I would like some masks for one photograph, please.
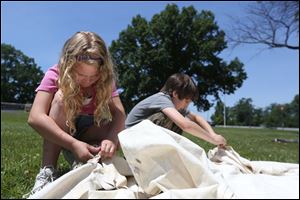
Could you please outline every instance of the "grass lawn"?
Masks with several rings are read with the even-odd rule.
[[[39,170],[41,161],[42,143],[42,139],[32,128],[28,126],[27,121],[28,113],[21,111],[17,111],[5,112],[1,111],[1,199],[22,198],[22,195],[30,191],[34,183],[35,177]],[[243,157],[250,160],[276,161],[280,162],[299,163],[299,143],[276,143],[271,141],[275,138],[294,139],[299,139],[299,132],[274,130],[270,129],[241,129],[219,128],[215,128],[216,132],[223,135],[231,146]],[[214,148],[214,146],[206,142],[188,134],[183,134],[188,138],[202,147],[207,151],[210,149]],[[62,156],[60,156],[58,169],[63,173],[69,170],[69,166]]]

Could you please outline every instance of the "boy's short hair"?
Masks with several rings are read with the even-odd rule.
[[[191,99],[192,101],[196,101],[198,98],[199,93],[196,85],[190,76],[187,75],[182,73],[178,73],[174,74],[169,77],[164,85],[160,91],[164,93],[169,94],[172,98],[172,94],[174,90],[178,95],[178,97],[180,100],[185,99]]]

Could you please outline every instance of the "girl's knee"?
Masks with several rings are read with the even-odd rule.
[[[52,99],[51,107],[49,113],[49,117],[51,117],[57,124],[57,125],[65,131],[68,132],[68,129],[66,125],[66,118],[64,110],[63,97],[62,93],[59,89],[54,96],[53,101]]]

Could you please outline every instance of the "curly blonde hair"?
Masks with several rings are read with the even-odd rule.
[[[75,76],[74,67],[81,62],[86,64],[95,66],[101,77],[95,83],[96,94],[95,98],[96,108],[94,112],[94,122],[99,126],[101,122],[111,121],[112,117],[108,105],[111,98],[113,81],[116,81],[116,76],[113,63],[104,41],[100,36],[92,32],[88,32],[80,31],[75,34],[65,42],[59,61],[59,73],[58,86],[61,90],[63,94],[63,98],[62,99],[66,116],[66,121],[67,125],[70,129],[70,133],[72,136],[76,132],[75,121],[76,118],[80,112],[83,105],[83,101],[84,97],[79,84],[76,81]]]

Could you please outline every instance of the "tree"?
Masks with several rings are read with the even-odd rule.
[[[30,58],[25,55],[19,50],[17,50],[12,46],[8,44],[1,44],[1,102],[29,103],[33,101],[35,94],[35,90],[42,78],[44,74],[42,70],[35,63],[33,58]]]
[[[265,122],[266,127],[284,127],[285,125],[284,120],[285,122],[285,115],[284,113],[286,105],[282,104],[279,104],[273,103],[265,109],[264,120],[264,124]]]
[[[299,127],[299,95],[295,95],[295,96],[291,103],[283,104],[278,104],[274,103],[267,107],[264,112],[264,124],[268,127]]]
[[[220,125],[224,124],[224,103],[221,101],[217,101],[215,108],[215,111],[213,115],[212,113],[211,120],[212,120],[213,124]]]
[[[212,104],[207,100],[207,96],[211,95],[219,100],[219,92],[230,94],[240,87],[247,76],[243,68],[243,64],[236,58],[228,64],[219,57],[220,52],[226,48],[226,42],[224,41],[225,33],[219,29],[215,22],[213,13],[209,11],[202,11],[199,15],[193,6],[183,8],[181,13],[176,5],[167,5],[165,10],[158,14],[154,15],[150,22],[139,15],[133,18],[131,24],[119,34],[119,39],[113,41],[110,50],[113,58],[118,69],[120,86],[124,91],[120,94],[123,101],[127,112],[138,102],[146,97],[159,91],[169,76],[174,73],[181,72],[188,74],[194,79],[200,92],[199,99],[195,104],[198,109],[208,110]]]
[[[290,127],[298,127],[299,129],[299,95],[296,95],[292,101],[288,106],[289,119],[287,121],[287,126]]]
[[[259,1],[252,6],[249,6],[247,19],[241,21],[237,18],[233,18],[233,26],[231,29],[231,34],[232,35],[228,36],[230,42],[231,42],[236,46],[243,43],[246,44],[262,44],[266,45],[270,48],[286,48],[295,50],[299,50],[299,1]]]
[[[285,126],[283,127],[299,127],[299,95],[296,95],[292,101],[291,103],[281,105],[280,108],[280,115],[282,119],[280,120],[282,121],[281,124]]]
[[[255,126],[261,126],[263,123],[263,116],[264,118],[263,113],[263,109],[261,108],[254,108],[253,113],[253,120],[252,125]]]
[[[219,125],[230,125],[234,124],[232,120],[231,112],[230,107],[226,107],[225,105],[225,115],[226,124],[224,122],[224,103],[220,100],[218,100],[216,105],[215,107],[215,111],[213,115],[212,113],[211,119],[213,124]]]
[[[233,118],[236,125],[247,126],[253,126],[254,108],[252,104],[252,99],[250,98],[241,98],[233,108],[231,108],[231,113]]]

